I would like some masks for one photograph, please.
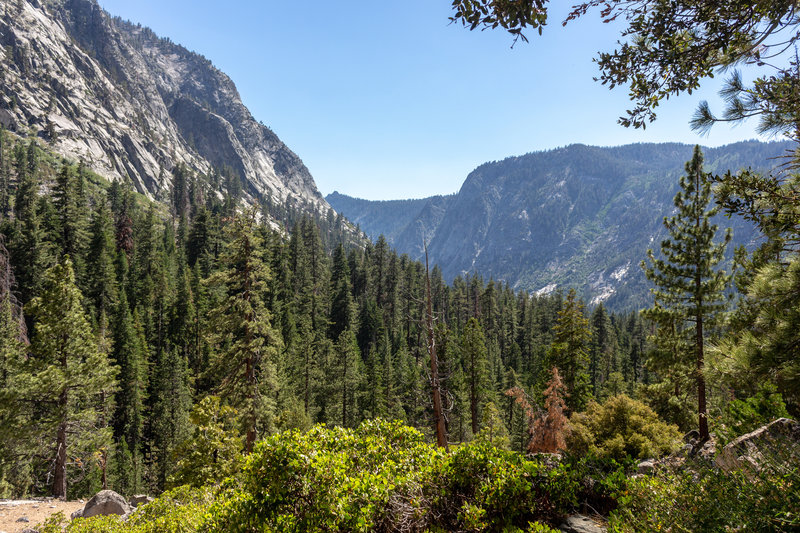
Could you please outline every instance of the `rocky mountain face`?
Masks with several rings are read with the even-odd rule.
[[[601,303],[615,310],[631,309],[651,304],[648,287],[639,265],[649,247],[657,250],[666,233],[661,220],[673,212],[673,200],[686,161],[691,158],[692,146],[679,144],[635,144],[610,149],[578,145],[483,164],[468,176],[460,191],[442,206],[441,197],[431,199],[402,227],[385,231],[391,245],[415,258],[421,258],[421,237],[417,230],[421,226],[428,230],[430,260],[439,265],[448,281],[459,275],[474,273],[506,282],[518,289],[547,294],[560,288],[577,287],[589,304]],[[761,143],[753,141],[705,150],[707,171],[722,173],[744,167],[769,168],[775,166],[774,158],[787,154],[789,143]],[[361,221],[362,227],[382,227],[380,219],[392,209],[369,209],[371,204],[348,203],[329,197],[330,204],[349,218]],[[756,232],[739,218],[718,217],[720,227],[733,226],[734,242],[730,249],[739,244],[755,246]]]
[[[453,199],[455,195],[441,196],[419,199],[373,201],[356,198],[335,191],[324,198],[338,212],[351,214],[348,218],[353,224],[357,224],[364,233],[375,242],[382,234],[390,243],[407,242],[411,247],[416,242],[419,249],[417,255],[423,254],[423,235],[429,240],[433,235],[429,228],[435,229],[439,224],[449,202]]]
[[[253,197],[271,197],[275,202],[292,198],[319,212],[329,209],[304,164],[270,129],[255,120],[242,102],[233,82],[203,57],[154,34],[151,30],[110,17],[94,0],[3,0],[0,4],[0,121],[8,130],[24,135],[34,134],[50,142],[56,151],[73,160],[83,159],[94,171],[111,179],[130,179],[138,191],[152,198],[163,197],[169,189],[173,167],[181,163],[206,175],[217,168],[239,180],[245,193]]]

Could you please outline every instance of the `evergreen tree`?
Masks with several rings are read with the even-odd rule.
[[[87,277],[88,295],[95,307],[98,314],[110,314],[114,306],[117,296],[117,282],[115,274],[114,261],[116,254],[114,242],[111,214],[107,201],[101,200],[95,210],[90,231],[91,237],[87,259]]]
[[[17,178],[18,184],[14,204],[15,220],[15,236],[11,244],[10,253],[21,301],[24,305],[38,293],[48,260],[44,242],[44,235],[38,210],[39,198],[39,186],[36,174],[35,144],[32,140],[27,150],[22,149],[22,144],[18,145],[16,161]]]
[[[591,330],[589,326],[589,320],[584,316],[582,300],[578,299],[575,290],[571,289],[568,294],[562,308],[558,313],[558,319],[554,329],[554,338],[550,353],[550,363],[557,367],[563,376],[563,382],[569,395],[567,404],[570,409],[580,411],[586,404],[590,395],[589,356],[588,348],[591,337]]]
[[[88,207],[85,196],[84,171],[76,172],[76,168],[64,161],[56,177],[55,186],[52,192],[53,200],[58,219],[58,243],[62,254],[68,254],[73,262],[76,278],[80,283],[84,281],[86,273],[85,256],[88,245],[89,237],[88,228],[89,224],[88,215]]]
[[[693,347],[700,437],[709,439],[704,369],[706,336],[725,307],[725,290],[731,278],[718,265],[724,258],[724,250],[731,237],[731,231],[727,231],[722,244],[713,242],[718,226],[709,222],[719,209],[715,207],[709,209],[711,186],[709,175],[703,171],[703,157],[700,147],[696,145],[692,159],[686,165],[686,175],[681,177],[679,190],[675,197],[676,214],[663,220],[670,237],[661,242],[662,258],[656,258],[652,250],[648,251],[649,266],[642,262],[647,278],[657,286],[652,291],[655,302],[653,307],[645,311],[644,315],[658,323],[662,331],[666,329],[686,336]]]
[[[14,281],[7,251],[0,237],[0,494],[4,497],[9,497],[26,492],[30,482],[28,470],[30,466],[30,447],[26,432],[21,430],[27,426],[27,418],[31,413],[24,408],[19,383],[19,375],[26,357],[26,344],[25,325],[22,310],[12,292]],[[11,488],[11,494],[5,494]]]
[[[462,364],[466,381],[469,399],[472,435],[476,435],[479,431],[480,409],[487,397],[487,390],[489,385],[487,352],[484,335],[481,327],[476,318],[473,317],[468,321],[461,338],[461,350]]]
[[[143,457],[146,397],[148,383],[146,342],[141,326],[131,312],[124,291],[118,299],[112,324],[113,340],[112,359],[119,368],[119,390],[116,398],[117,408],[114,418],[114,430],[117,440],[125,440],[125,446],[129,453],[130,464],[125,465],[130,486],[124,487],[124,492],[140,492],[143,475]]]
[[[590,348],[590,363],[589,374],[591,379],[592,393],[595,397],[598,397],[602,384],[607,381],[611,373],[620,371],[616,350],[616,336],[609,316],[601,302],[595,309],[591,317],[592,340]]]
[[[67,458],[81,458],[88,463],[92,454],[108,444],[110,435],[102,423],[102,401],[114,388],[116,371],[99,349],[81,305],[82,297],[76,285],[71,262],[67,257],[62,262],[48,270],[45,274],[42,293],[29,304],[30,313],[35,317],[35,327],[28,373],[24,378],[27,399],[48,407],[36,421],[37,429],[52,439],[52,496],[63,499],[67,497]]]
[[[223,293],[220,303],[211,313],[212,321],[208,341],[219,350],[208,372],[217,379],[220,392],[240,412],[246,436],[246,452],[250,452],[259,432],[269,431],[274,409],[277,385],[275,378],[276,358],[282,342],[278,332],[271,325],[271,318],[262,297],[270,278],[269,271],[259,255],[261,242],[254,230],[256,213],[252,211],[242,215],[234,215],[225,228],[228,246],[222,258],[223,270],[211,277],[210,283],[219,287]]]
[[[354,427],[360,420],[359,412],[361,384],[364,370],[355,336],[349,328],[341,333],[335,347],[336,359],[333,370],[336,377],[331,380],[336,386],[335,396],[339,403],[340,419],[335,421],[345,427]]]
[[[150,431],[153,436],[151,448],[156,489],[163,490],[169,477],[173,474],[175,468],[172,455],[178,445],[190,437],[189,414],[191,410],[191,397],[187,359],[175,348],[162,351],[161,357],[155,361],[152,379],[152,395],[150,419]]]
[[[11,181],[9,159],[7,152],[8,141],[6,131],[4,125],[0,124],[0,218],[6,218],[10,211],[11,185]]]
[[[333,267],[331,279],[331,292],[332,296],[329,335],[331,339],[338,339],[342,333],[352,327],[355,316],[355,309],[351,290],[350,271],[343,245],[339,244],[334,252],[333,261]]]

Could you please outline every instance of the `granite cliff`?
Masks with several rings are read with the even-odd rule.
[[[169,189],[173,169],[180,163],[205,174],[221,169],[241,182],[243,192],[252,197],[271,197],[275,202],[293,199],[320,213],[329,209],[303,162],[267,127],[255,120],[243,103],[233,82],[203,57],[156,35],[151,30],[112,17],[93,0],[3,0],[0,4],[0,121],[7,129],[22,135],[35,135],[49,142],[55,151],[73,160],[81,159],[99,174],[111,179],[130,179],[138,191],[152,198],[163,198]]]

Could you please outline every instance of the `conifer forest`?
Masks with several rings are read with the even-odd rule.
[[[414,258],[397,252],[384,235],[371,238],[323,198],[304,163],[244,107],[233,83],[207,60],[138,25],[109,16],[94,0],[0,1],[0,531],[12,506],[81,502],[71,517],[57,510],[35,525],[38,533],[146,532],[469,531],[523,532],[796,531],[800,528],[800,225],[800,63],[786,52],[800,40],[800,15],[795,1],[590,1],[571,8],[564,25],[596,10],[604,22],[622,21],[631,40],[596,58],[602,84],[628,86],[631,108],[619,123],[636,130],[654,121],[659,102],[692,91],[713,74],[743,64],[766,70],[750,81],[733,71],[722,89],[723,113],[701,103],[690,123],[697,132],[753,118],[760,134],[782,138],[784,143],[743,142],[717,149],[712,169],[699,145],[678,171],[666,169],[686,145],[667,143],[603,149],[581,146],[483,164],[468,179],[464,194],[399,201],[368,201],[335,193],[330,197],[363,212],[369,228],[381,228],[424,252]],[[449,22],[469,29],[497,29],[522,46],[549,21],[547,1],[454,0]],[[484,262],[520,276],[516,283],[457,266],[478,259],[491,235],[511,236],[484,256]],[[529,260],[538,246],[552,255],[536,264],[560,281],[532,291]],[[483,232],[481,243],[455,243],[459,215]],[[515,208],[481,199],[508,185]],[[726,167],[777,152],[766,169]],[[448,273],[428,257],[428,236],[448,262]],[[520,230],[514,221],[543,227],[538,235]],[[666,212],[654,197],[676,192]],[[737,242],[731,228],[737,224],[751,237]],[[619,307],[603,306],[617,288]],[[119,506],[97,510],[103,497]],[[649,236],[650,248],[629,252]],[[587,299],[587,285],[602,296]],[[518,240],[531,250],[519,256]],[[489,218],[506,206],[505,218]]]

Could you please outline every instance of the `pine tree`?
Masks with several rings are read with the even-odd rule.
[[[228,246],[222,258],[223,270],[210,278],[210,284],[218,286],[224,293],[219,305],[211,311],[212,323],[208,341],[219,350],[208,372],[218,380],[218,387],[224,399],[241,412],[246,437],[246,452],[251,451],[259,431],[268,431],[274,411],[274,399],[276,395],[275,368],[277,355],[282,343],[279,333],[271,325],[271,318],[262,297],[270,278],[269,271],[259,255],[261,242],[255,231],[255,212],[251,211],[243,215],[234,215],[225,228]]]
[[[114,242],[111,214],[107,201],[101,200],[94,213],[90,232],[91,236],[87,258],[88,295],[97,310],[98,315],[111,313],[117,298],[118,290],[114,264],[116,253]]]
[[[64,499],[67,495],[67,457],[89,459],[91,455],[109,442],[110,435],[102,423],[100,400],[111,393],[114,387],[116,371],[109,362],[105,354],[99,350],[82,307],[82,297],[76,285],[71,262],[68,257],[45,273],[42,295],[30,302],[29,310],[36,320],[28,375],[24,377],[27,398],[49,407],[36,422],[37,429],[53,438],[52,496]]]
[[[59,230],[58,243],[62,254],[68,254],[73,262],[77,280],[83,283],[86,273],[85,256],[89,240],[88,225],[88,207],[85,196],[84,171],[76,172],[76,168],[64,161],[61,168],[56,177],[55,184],[52,194],[54,204],[58,218],[58,226]]]
[[[116,439],[125,441],[126,448],[130,454],[131,463],[127,467],[131,486],[125,487],[126,491],[140,491],[143,471],[143,457],[146,397],[148,384],[147,365],[147,346],[141,326],[135,316],[131,313],[125,293],[122,291],[118,300],[112,325],[113,339],[112,359],[119,368],[119,390],[117,394],[117,408],[114,418],[114,427]]]
[[[591,338],[591,330],[589,326],[589,321],[585,316],[583,310],[583,303],[577,297],[575,290],[571,289],[568,294],[562,308],[558,313],[558,319],[554,329],[555,336],[550,351],[550,364],[557,367],[563,375],[563,381],[569,395],[568,407],[573,410],[580,410],[585,406],[590,394],[589,359],[588,349]]]
[[[331,292],[332,296],[329,335],[331,339],[337,340],[342,333],[352,327],[355,316],[355,308],[351,290],[350,271],[343,246],[339,244],[334,253],[333,260],[333,269],[331,279]]]
[[[476,318],[473,317],[468,321],[461,338],[461,357],[467,384],[467,389],[469,397],[471,426],[473,435],[477,434],[479,430],[480,413],[479,409],[487,398],[487,389],[489,384],[487,352],[484,335],[481,327]]]
[[[589,374],[591,378],[592,394],[597,398],[603,383],[609,378],[612,372],[620,371],[617,358],[615,341],[616,337],[612,329],[611,321],[602,303],[595,308],[591,318],[592,338],[590,349],[590,363]]]
[[[345,427],[354,427],[360,419],[358,411],[359,405],[359,393],[364,370],[355,336],[349,328],[341,333],[335,347],[335,360],[333,370],[336,378],[332,377],[331,382],[336,384],[335,396],[339,403],[340,419],[335,421]]]
[[[27,337],[25,333],[25,324],[21,308],[12,291],[14,281],[11,266],[8,260],[8,253],[0,235],[0,493],[5,497],[26,493],[30,482],[28,474],[30,449],[29,441],[23,428],[27,427],[30,411],[24,408],[19,382],[19,375],[25,362]],[[5,494],[5,487],[11,486],[12,494]]]
[[[16,164],[18,184],[15,199],[14,211],[15,215],[15,237],[12,242],[10,252],[21,301],[24,305],[39,292],[42,277],[48,261],[44,244],[44,235],[38,210],[39,198],[39,186],[36,174],[35,144],[32,140],[26,152],[19,144],[16,154]]]
[[[155,361],[152,379],[152,407],[149,419],[152,437],[151,450],[153,456],[156,489],[163,490],[169,477],[175,469],[171,456],[178,445],[190,436],[189,415],[191,408],[191,395],[187,359],[175,348],[162,351],[161,357]]]
[[[715,324],[720,313],[725,307],[725,291],[731,277],[717,267],[724,258],[725,247],[731,238],[731,231],[727,230],[723,243],[715,243],[714,238],[718,228],[709,221],[719,210],[715,207],[708,209],[711,195],[710,174],[703,172],[703,157],[700,147],[696,145],[692,159],[686,165],[686,175],[681,177],[679,190],[674,201],[677,212],[674,216],[663,219],[670,237],[661,242],[662,258],[657,258],[651,249],[648,253],[649,267],[644,260],[642,266],[648,279],[657,286],[652,291],[655,302],[653,307],[645,311],[645,316],[655,321],[663,330],[677,328],[677,333],[691,339],[694,355],[694,375],[696,382],[700,439],[709,439],[704,369],[706,336],[709,328]]]
[[[7,154],[8,139],[4,125],[0,124],[0,218],[6,218],[10,211],[11,183],[10,175],[9,158]]]

